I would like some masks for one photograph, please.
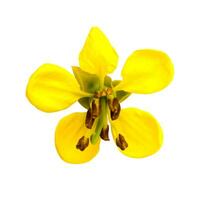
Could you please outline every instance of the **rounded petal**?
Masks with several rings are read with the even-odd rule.
[[[79,86],[75,78],[66,70],[65,69],[53,64],[44,64],[36,70],[32,75],[29,80],[27,87],[26,92],[27,97],[32,104],[39,109],[46,112],[52,112],[56,111],[61,110],[68,107],[78,99],[84,96],[83,92],[79,90]]]
[[[103,76],[103,77],[107,74],[113,72],[117,65],[118,60],[118,56],[116,52],[112,46],[111,45],[109,41],[104,34],[99,28],[95,27],[92,27],[90,31],[87,38],[83,48],[80,53],[79,57],[80,67],[85,71],[93,74],[97,74],[99,76]]]
[[[85,123],[84,123],[86,115],[85,113],[73,113],[61,119],[57,126],[55,134],[55,143],[57,151],[61,158],[66,162],[77,164],[86,162],[90,160],[94,157],[95,157],[99,150],[99,141],[94,145],[90,143],[89,144],[86,148],[82,151],[76,148],[78,142],[80,138],[84,136],[88,139],[91,135],[92,131],[95,131],[92,129],[88,129],[85,127]]]
[[[125,141],[121,141],[121,148],[118,149],[124,154],[127,156],[131,157],[140,158],[148,156],[153,154],[159,150],[162,144],[163,136],[161,128],[159,124],[155,118],[150,114],[141,110],[134,108],[128,108],[122,110],[117,120],[111,121],[112,132],[114,140],[117,142],[120,136]],[[118,148],[120,145],[120,144],[118,144]]]
[[[128,92],[132,92],[136,93],[145,94],[156,92],[161,90],[164,88],[172,81],[174,73],[173,63],[172,62],[168,55],[163,52],[156,50],[145,49],[143,50],[138,50],[134,52],[128,58],[122,70],[121,74],[123,78],[123,80],[117,87],[116,85],[116,90],[124,90]]]

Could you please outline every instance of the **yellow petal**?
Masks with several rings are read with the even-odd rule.
[[[44,64],[35,71],[30,78],[27,86],[26,93],[27,97],[32,104],[39,109],[46,112],[52,112],[60,110],[66,108],[76,101],[76,100],[85,95],[81,90],[80,92],[79,86],[75,78],[67,71],[65,69],[53,64]]]
[[[89,138],[94,130],[95,129],[88,129],[86,128],[84,123],[86,115],[85,113],[73,113],[63,118],[59,123],[56,129],[55,138],[55,142],[57,150],[58,153],[63,160],[67,162],[77,164],[86,162],[92,159],[98,153],[99,149],[99,140],[98,143],[94,145],[90,143],[89,142],[89,146],[82,151],[76,148],[76,146],[80,138],[84,136],[87,138]]]
[[[145,49],[143,50],[138,50],[134,52],[128,58],[125,64],[121,73],[123,80],[117,87],[116,85],[116,90],[124,90],[128,92],[131,92],[144,94],[156,92],[161,90],[167,86],[171,81],[173,79],[174,71],[172,62],[168,56],[168,55],[163,52],[156,50]]]
[[[109,41],[104,34],[99,28],[95,27],[92,27],[90,31],[83,48],[80,53],[79,57],[80,67],[85,71],[93,74],[97,74],[98,76],[103,77],[107,74],[113,72],[117,65],[118,60],[118,56],[116,52],[111,45]]]
[[[163,137],[162,132],[162,131],[159,124],[154,117],[150,114],[141,110],[134,108],[129,108],[121,110],[118,120],[111,121],[112,132],[115,142],[119,135],[120,134],[123,136],[128,145],[128,147],[124,150],[120,150],[122,149],[118,148],[122,153],[130,157],[140,158],[148,156],[153,154],[159,150],[162,144]]]

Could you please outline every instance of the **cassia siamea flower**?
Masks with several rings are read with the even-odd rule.
[[[88,110],[85,112],[79,112],[71,114],[63,118],[58,124],[55,133],[55,141],[57,152],[64,161],[71,163],[83,163],[92,159],[98,152],[101,139],[106,141],[110,140],[109,133],[110,129],[117,148],[124,154],[130,157],[140,158],[148,156],[153,154],[159,150],[162,144],[163,137],[161,127],[155,118],[147,112],[134,108],[121,109],[120,103],[130,96],[131,93],[142,94],[147,94],[159,91],[166,87],[172,81],[174,72],[172,62],[166,53],[157,50],[145,49],[135,51],[129,56],[124,65],[121,74],[123,80],[112,80],[109,75],[115,70],[118,62],[118,55],[102,31],[98,27],[93,27],[90,31],[85,43],[79,55],[79,67],[75,66],[72,67],[74,76],[62,67],[52,64],[44,64],[37,69],[30,78],[27,87],[26,93],[27,97],[32,104],[40,110],[47,112],[53,112],[65,109],[77,101]]]

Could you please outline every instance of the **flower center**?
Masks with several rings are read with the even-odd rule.
[[[94,94],[94,95],[91,101],[90,106],[87,112],[85,122],[86,127],[90,129],[92,128],[95,121],[96,119],[97,121],[95,131],[92,135],[90,139],[91,139],[91,143],[95,144],[98,140],[99,136],[104,140],[109,140],[108,133],[109,129],[107,121],[107,114],[109,110],[109,112],[111,120],[116,120],[119,116],[121,108],[120,105],[119,101],[113,91],[112,88],[107,88]]]
[[[95,128],[90,138],[88,138],[84,136],[80,138],[76,146],[76,148],[82,151],[89,145],[89,139],[92,144],[96,144],[99,139],[99,137],[104,140],[107,141],[109,140],[109,136],[108,115],[110,115],[111,120],[116,120],[119,116],[121,108],[119,101],[116,95],[112,89],[113,88],[107,88],[102,90],[95,93],[90,102],[89,108],[88,108],[85,120],[85,125],[88,129],[92,129],[92,128],[95,123]],[[119,134],[115,141],[117,146],[122,150],[125,150],[128,146],[128,145],[124,138],[121,134]]]

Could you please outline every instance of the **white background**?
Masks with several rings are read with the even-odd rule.
[[[198,0],[181,1],[143,0],[134,1],[84,0],[63,1],[57,0],[36,0],[32,1],[24,0],[0,0],[0,117],[0,199],[4,200],[11,199],[57,199],[61,200],[72,199],[126,199],[145,200],[189,199],[196,200],[200,199],[200,143],[200,98],[199,94],[200,76],[200,7]],[[160,122],[164,130],[165,138],[164,146],[156,155],[143,159],[132,159],[124,156],[118,151],[113,142],[102,142],[100,153],[91,162],[81,165],[73,165],[65,163],[58,156],[54,146],[54,130],[60,118],[74,111],[85,111],[77,103],[67,110],[61,112],[49,114],[38,111],[28,102],[25,96],[25,90],[27,81],[32,72],[42,63],[49,62],[63,66],[70,70],[70,65],[78,65],[78,55],[90,28],[95,25],[99,26],[105,33],[117,51],[120,57],[119,67],[113,77],[119,78],[121,68],[128,55],[137,49],[144,48],[161,49],[169,54],[175,64],[175,78],[171,85],[161,92],[150,95],[134,95],[122,104],[122,107],[137,107],[151,112]]]

